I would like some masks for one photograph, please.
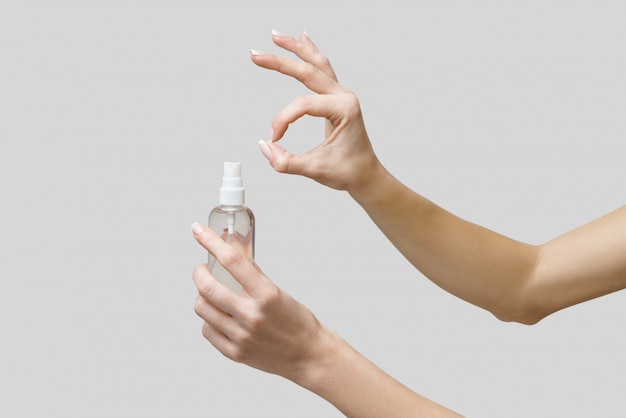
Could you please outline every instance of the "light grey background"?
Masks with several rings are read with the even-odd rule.
[[[437,288],[407,263],[345,193],[327,189],[307,179],[276,174],[258,151],[257,140],[266,138],[274,114],[305,89],[295,81],[252,65],[249,48],[280,53],[270,40],[271,28],[295,35],[305,29],[332,62],[342,82],[359,96],[370,136],[383,163],[406,184],[460,216],[522,241],[538,244],[624,205],[626,114],[625,6],[620,1],[462,1],[362,2],[316,1],[224,2],[172,1],[3,1],[0,6],[0,184],[2,193],[0,287],[2,416],[127,417],[329,417],[342,415],[320,398],[287,381],[227,360],[200,336],[201,321],[192,313],[195,294],[190,271],[206,257],[189,232],[191,222],[204,221],[217,200],[223,160],[242,161],[248,204],[257,216],[257,260],[266,273],[374,362],[413,390],[471,417],[625,416],[623,400],[625,378],[624,293],[618,293],[559,312],[532,327],[505,323]],[[322,121],[307,117],[290,128],[283,145],[294,152],[306,149],[321,141]]]

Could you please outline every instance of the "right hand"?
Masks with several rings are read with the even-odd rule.
[[[207,340],[228,358],[267,372],[283,376],[301,385],[324,363],[326,350],[334,335],[323,326],[309,309],[276,286],[262,271],[211,229],[194,223],[192,230],[195,238],[242,286],[241,292],[236,293],[217,280],[211,273],[206,263],[196,267],[192,276],[198,289],[195,311],[204,321],[202,332]]]
[[[358,99],[352,92],[338,83],[336,76],[327,58],[322,54],[304,32],[298,40],[275,31],[272,37],[275,44],[297,55],[303,61],[298,61],[252,50],[251,60],[257,65],[293,77],[317,94],[298,96],[286,107],[276,115],[272,123],[272,136],[269,141],[260,143],[261,148],[275,170],[282,173],[303,175],[332,188],[352,192],[365,188],[372,176],[381,166],[373,150],[365,128]],[[302,154],[292,154],[275,143],[283,137],[289,125],[305,115],[326,118],[326,131],[325,140],[316,147]]]

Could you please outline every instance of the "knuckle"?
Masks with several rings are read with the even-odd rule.
[[[203,337],[208,340],[210,341],[211,337],[211,332],[209,324],[205,322],[204,324],[203,322],[202,333]]]
[[[330,67],[330,61],[327,56],[323,54],[318,52],[315,56],[314,59],[316,66],[321,67]]]
[[[275,170],[279,173],[288,173],[289,169],[289,159],[287,155],[281,155],[276,158],[272,160],[272,165]]]
[[[303,95],[298,95],[300,96],[295,97],[293,101],[293,106],[294,104],[296,108],[302,108],[306,106],[307,102],[307,96]]]
[[[272,124],[272,128],[274,129],[275,135],[277,132],[280,136],[281,132],[284,136],[284,133],[289,127],[291,121],[288,116],[288,112],[290,111],[293,106],[293,103],[290,103],[290,105],[283,109],[280,113],[276,115]]]
[[[234,361],[240,363],[246,363],[251,357],[251,353],[254,352],[252,338],[251,334],[243,332],[236,337],[234,346],[228,356],[230,358]]]
[[[297,108],[301,109],[301,112],[303,112],[309,108],[312,102],[312,99],[310,95],[298,95],[294,100],[294,104],[295,104]]]
[[[264,315],[259,311],[255,311],[251,313],[249,313],[246,317],[246,321],[248,325],[251,330],[257,330],[262,329],[265,323],[266,323],[266,319]]]
[[[259,300],[259,307],[261,311],[266,311],[278,304],[281,297],[281,290],[276,286],[270,286],[265,289],[263,294]]]
[[[203,247],[208,249],[208,248],[210,244],[210,237],[204,232],[198,236],[198,240],[199,242]]]
[[[202,276],[206,269],[207,265],[205,264],[200,264],[202,265],[197,265],[194,269],[192,273],[192,278],[194,279],[198,279]]]
[[[250,309],[246,312],[245,319],[247,329],[253,334],[267,328],[269,322],[271,321],[272,313],[276,311],[276,307],[280,304],[281,293],[279,288],[273,285],[270,289],[266,289],[262,295],[256,298],[253,309]]]
[[[299,73],[298,78],[301,82],[305,82],[310,79],[314,76],[318,70],[313,64],[304,62],[306,63],[302,63]]]
[[[243,256],[239,252],[232,248],[230,248],[224,254],[219,261],[226,269],[236,268],[242,265],[244,261]]]
[[[239,347],[234,347],[229,353],[225,355],[232,360],[238,363],[245,363],[247,357],[243,350]]]
[[[237,344],[240,349],[243,353],[247,352],[249,348],[253,345],[253,337],[251,332],[246,331],[242,331],[237,337]]]
[[[310,176],[316,179],[321,179],[325,178],[325,174],[327,173],[327,169],[325,160],[319,159],[315,159],[310,162],[307,168]]]
[[[286,58],[280,56],[276,56],[275,67],[274,69],[280,72],[284,72],[288,70],[289,66],[289,63]]]
[[[357,115],[361,113],[361,110],[360,103],[356,95],[352,93],[347,93],[344,95],[345,107],[347,111],[347,112],[353,115]]]
[[[198,295],[194,304],[194,311],[198,316],[202,316],[202,315],[204,311],[204,304],[203,299],[199,296]]]
[[[201,281],[197,286],[199,294],[206,299],[209,300],[211,299],[215,291],[216,287],[214,282],[206,281]]]

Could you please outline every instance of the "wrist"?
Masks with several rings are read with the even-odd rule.
[[[323,327],[323,337],[317,346],[316,356],[310,358],[298,379],[293,381],[332,404],[347,416],[359,416],[353,412],[371,409],[371,405],[368,405],[368,397],[373,394],[369,392],[373,389],[380,388],[380,384],[385,386],[389,377],[372,363],[359,353],[349,344],[337,334],[327,328]]]
[[[353,199],[363,206],[374,204],[385,200],[397,181],[385,168],[378,160],[367,171],[363,181],[350,188],[348,192]]]
[[[346,343],[339,335],[322,324],[317,337],[309,343],[310,353],[302,360],[301,365],[293,376],[286,376],[295,383],[321,396],[320,389],[325,385],[336,366],[339,359],[342,348]]]

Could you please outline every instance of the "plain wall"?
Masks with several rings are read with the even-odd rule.
[[[325,401],[290,382],[227,360],[201,336],[201,320],[192,312],[196,293],[190,272],[207,258],[188,230],[193,221],[203,222],[217,201],[223,160],[242,161],[248,203],[257,217],[257,261],[266,273],[372,361],[415,391],[470,417],[624,417],[625,355],[623,291],[558,312],[533,327],[507,323],[442,291],[416,271],[394,248],[346,193],[328,189],[306,178],[276,174],[258,150],[257,142],[267,137],[273,115],[306,89],[293,79],[256,67],[249,59],[250,48],[288,55],[271,43],[271,28],[296,36],[304,29],[332,62],[342,84],[358,94],[373,145],[384,165],[408,186],[461,217],[516,239],[537,245],[624,205],[626,114],[626,30],[623,1],[587,1],[238,2],[130,1],[3,1],[0,6],[0,214],[1,416],[126,417],[340,417],[340,413]],[[323,121],[308,117],[291,126],[281,144],[295,153],[322,141]]]

